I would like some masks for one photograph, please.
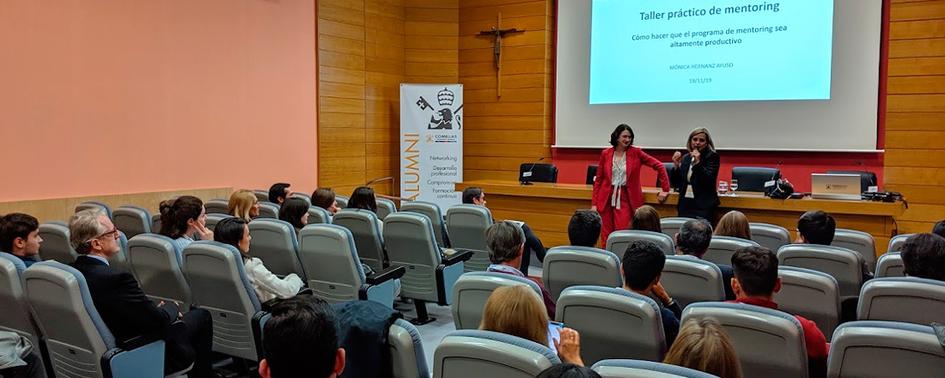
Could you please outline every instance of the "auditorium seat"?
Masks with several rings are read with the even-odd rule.
[[[299,256],[304,274],[308,278],[307,285],[315,295],[331,303],[335,303],[354,300],[372,300],[392,308],[398,279],[405,273],[403,268],[390,269],[366,276],[358,257],[353,237],[348,229],[340,226],[327,224],[313,224],[301,229],[299,237]]]
[[[228,218],[232,217],[231,215],[218,213],[214,213],[212,214],[207,214],[206,217],[205,224],[208,229],[212,231],[215,230],[216,225],[222,220]]]
[[[161,215],[162,214],[158,213],[152,215],[152,219],[151,228],[153,233],[160,233],[162,224],[161,221]]]
[[[119,240],[118,238],[119,249],[116,254],[109,258],[109,265],[117,269],[134,274],[133,270],[130,263],[129,254],[129,240],[124,233],[119,231]]]
[[[462,274],[453,287],[453,303],[451,307],[454,322],[456,329],[477,329],[480,323],[485,304],[489,297],[496,288],[507,286],[522,285],[530,287],[541,299],[541,289],[536,283],[528,279],[508,274],[495,272],[470,272]]]
[[[267,202],[269,201],[268,196],[268,192],[269,191],[265,190],[255,189],[257,190],[253,190],[253,192],[255,196],[260,203],[263,202]]]
[[[887,250],[889,252],[899,252],[901,249],[903,243],[910,237],[915,235],[911,233],[909,234],[901,234],[897,235],[890,239]]]
[[[185,306],[191,303],[191,289],[186,279],[182,268],[183,260],[182,253],[176,249],[172,239],[158,234],[140,234],[129,240],[129,258],[130,264],[141,288],[144,292],[153,302],[166,301],[172,301],[181,303]]]
[[[24,288],[39,325],[44,330],[54,375],[62,377],[164,377],[164,341],[140,337],[119,348],[114,337],[102,320],[94,305],[84,276],[72,267],[53,261],[44,261],[33,265],[23,273]]]
[[[589,365],[601,360],[613,358],[626,358],[661,361],[666,351],[666,343],[658,305],[651,298],[619,288],[580,285],[570,287],[564,290],[557,301],[555,320],[579,332],[581,341],[581,355],[584,362]]]
[[[533,378],[546,369],[561,362],[557,355],[548,346],[511,335],[496,332],[476,330],[457,330],[446,335],[434,351],[434,365],[433,378],[470,378],[491,377],[514,378]]]
[[[707,301],[725,301],[725,291],[722,273],[716,264],[690,256],[667,256],[660,280],[665,289],[683,308],[691,303]]]
[[[140,207],[126,205],[118,208],[113,211],[113,222],[117,229],[125,233],[128,238],[144,233],[157,232],[158,230],[152,231],[152,217],[149,211]]]
[[[308,212],[309,215],[308,224],[332,224],[332,217],[331,213],[327,210],[323,208],[316,206],[310,206]]]
[[[887,252],[879,257],[877,263],[875,276],[876,278],[889,277],[901,277],[905,276],[904,269],[904,264],[900,252]]]
[[[931,326],[905,323],[878,321],[854,321],[838,326],[830,345],[827,373],[830,378],[858,378],[862,377],[881,378],[916,377],[940,377],[945,370],[945,351]]]
[[[666,234],[675,240],[675,236],[679,231],[683,224],[687,221],[692,220],[692,218],[682,217],[664,217],[660,219],[662,233]]]
[[[542,281],[553,298],[558,298],[563,290],[571,286],[580,285],[592,285],[608,287],[622,287],[622,278],[620,272],[620,261],[615,254],[605,250],[589,247],[567,246],[560,246],[549,249],[543,262]]]
[[[860,254],[869,269],[874,269],[876,262],[876,254],[874,238],[868,233],[850,229],[845,229],[837,228],[835,234],[832,244],[830,245],[849,249]]]
[[[276,219],[260,219],[252,220],[248,225],[251,238],[250,243],[250,253],[252,257],[259,258],[270,272],[280,277],[284,277],[293,273],[297,274],[304,282],[306,278],[300,262],[298,250],[299,245],[295,228],[290,223]]]
[[[702,259],[718,264],[731,265],[731,259],[735,251],[739,248],[753,246],[760,246],[757,242],[750,240],[733,237],[723,236],[712,236],[709,247]]]
[[[596,174],[598,169],[598,165],[588,165],[586,172],[586,177],[585,184],[588,185],[593,185],[596,178]]]
[[[377,212],[378,218],[382,221],[390,214],[397,212],[397,208],[395,203],[391,200],[386,198],[376,198],[377,208]]]
[[[532,182],[553,183],[557,183],[558,169],[554,164],[546,163],[521,163],[519,171],[519,176],[520,181]]]
[[[913,277],[873,278],[864,284],[860,294],[857,312],[857,320],[878,320],[903,322],[927,325],[933,323],[945,324],[945,282],[936,280]]]
[[[400,211],[420,213],[426,215],[432,222],[438,245],[444,248],[450,247],[449,239],[447,235],[445,219],[439,206],[435,203],[420,201],[405,201],[401,204]]]
[[[451,206],[446,212],[446,225],[452,248],[472,252],[473,256],[466,264],[465,271],[485,271],[490,264],[488,248],[485,239],[485,232],[493,223],[492,215],[488,208],[482,206],[467,204]],[[523,253],[530,253],[529,250]]]
[[[799,322],[795,317],[787,313],[762,307],[738,303],[710,302],[690,304],[683,311],[681,324],[690,319],[701,320],[707,318],[713,318],[721,324],[727,333],[740,361],[743,377],[794,378],[808,376],[808,362],[803,331]]]
[[[742,192],[765,192],[764,184],[769,181],[780,179],[780,172],[778,168],[756,167],[733,167],[732,170],[731,180],[738,180],[738,187],[737,191]]]
[[[841,314],[841,304],[839,290],[839,285],[833,277],[825,273],[813,270],[788,266],[780,266],[778,272],[781,281],[781,290],[774,295],[774,300],[778,305],[779,309],[788,313],[802,316],[815,322],[825,336],[829,340],[840,320]]]
[[[390,352],[392,367],[392,372],[391,376],[396,378],[405,377],[421,377],[426,378],[430,377],[430,370],[425,355],[421,335],[415,326],[407,321],[402,319],[398,319],[389,327],[388,334],[388,344]]]
[[[305,200],[308,205],[311,206],[311,199],[310,195],[304,193],[298,192],[293,192],[290,196],[290,198],[299,198]]]
[[[205,202],[204,205],[206,214],[228,214],[228,201],[223,199],[212,199]]]
[[[3,314],[0,318],[0,331],[14,332],[28,339],[35,348],[36,354],[45,360],[48,356],[39,352],[45,348],[42,343],[44,338],[41,330],[37,325],[23,287],[23,281],[22,277],[26,267],[22,260],[15,256],[4,252],[0,252],[0,306],[3,310]]]
[[[825,172],[828,174],[851,174],[860,176],[860,192],[867,192],[870,186],[878,186],[878,181],[877,176],[874,172],[855,170],[829,170]]]
[[[785,228],[777,225],[765,223],[755,223],[753,222],[749,224],[752,240],[756,242],[760,245],[773,251],[777,251],[781,247],[791,243],[790,235],[789,231]]]
[[[39,255],[43,260],[54,260],[65,264],[69,264],[73,263],[78,255],[72,247],[69,240],[70,236],[69,229],[65,223],[58,222],[41,223],[38,228],[38,234],[43,240],[40,246]]]
[[[333,224],[347,228],[353,235],[359,259],[376,271],[381,271],[388,265],[381,230],[379,226],[379,222],[375,214],[369,210],[357,209],[343,209],[334,215],[332,220]]]
[[[240,252],[233,246],[213,241],[196,241],[187,246],[183,252],[183,262],[184,273],[191,287],[194,305],[207,310],[211,313],[213,326],[213,351],[220,353],[253,361],[259,361],[262,351],[258,349],[254,331],[262,316],[261,305],[246,275]]]
[[[675,255],[674,238],[665,234],[656,232],[641,230],[619,230],[611,233],[606,241],[606,249],[615,254],[621,261],[627,248],[633,241],[640,240],[648,241],[657,245],[664,254],[669,255]]]
[[[858,297],[863,280],[862,269],[862,264],[858,253],[848,249],[839,247],[807,244],[790,244],[781,248],[777,253],[780,264],[784,266],[791,266],[810,269],[826,273],[836,279],[839,285],[841,300]]]
[[[335,198],[339,208],[347,208],[349,197],[344,195],[336,194],[336,198]]]
[[[85,201],[78,204],[75,209],[76,213],[80,211],[97,208],[103,210],[109,218],[112,218],[112,211],[110,207],[106,204],[102,202],[96,201]]]
[[[664,162],[663,165],[667,172],[668,176],[670,180],[670,188],[674,188],[678,187],[678,183],[674,180],[677,168],[673,162]],[[662,187],[660,179],[658,173],[655,183],[655,187],[660,188]]]
[[[700,371],[679,366],[657,362],[639,360],[621,359],[610,359],[597,362],[591,368],[603,377],[601,378],[650,378],[654,377],[663,378],[712,378],[717,376]]]
[[[259,202],[259,214],[258,218],[263,218],[278,219],[278,215],[280,207],[275,204],[267,202]]]
[[[431,222],[425,215],[413,213],[401,212],[389,215],[384,223],[383,231],[392,267],[405,267],[406,273],[402,279],[401,297],[414,299],[418,317],[414,322],[424,324],[434,320],[427,315],[426,302],[434,302],[444,307],[452,303],[453,286],[463,271],[463,262],[471,256],[471,252],[458,252],[448,257],[443,256],[441,250],[436,244]]]

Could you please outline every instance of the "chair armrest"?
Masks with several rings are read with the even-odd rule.
[[[256,348],[257,358],[260,360],[265,357],[262,341],[263,333],[263,320],[270,314],[265,311],[258,311],[253,315],[251,325],[253,335],[254,339],[254,343]]]
[[[375,272],[375,273],[366,277],[366,283],[370,285],[375,285],[391,280],[400,278],[405,275],[406,267],[400,266],[398,267],[391,267],[379,272]]]
[[[457,250],[457,252],[450,256],[442,260],[442,265],[447,266],[453,265],[460,262],[465,262],[473,257],[473,252],[466,250]]]
[[[110,353],[116,353],[124,351],[128,351],[133,350],[151,343],[162,339],[154,335],[139,335],[127,340],[120,342],[117,348],[114,348],[106,352],[105,357]],[[179,320],[170,324],[169,327],[177,323],[183,323]]]
[[[143,343],[130,349],[112,348],[103,354],[100,361],[105,377],[118,378],[148,376],[164,376],[164,353],[165,345],[164,340],[154,340],[144,343],[145,338],[134,338],[125,344],[129,345]]]

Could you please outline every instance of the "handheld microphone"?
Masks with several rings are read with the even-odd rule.
[[[530,180],[533,173],[533,170],[536,164],[544,160],[544,157],[540,157],[540,158],[532,163],[530,167],[527,171],[522,173],[520,179],[520,185],[534,185]]]

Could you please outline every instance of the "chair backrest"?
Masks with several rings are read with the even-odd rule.
[[[260,202],[259,205],[260,206],[259,211],[259,218],[265,218],[278,219],[278,215],[280,207],[276,204],[268,202]]]
[[[666,343],[659,308],[652,299],[620,288],[589,286],[573,286],[563,291],[556,304],[556,320],[579,332],[581,339],[581,355],[585,363],[592,364],[600,360],[612,358],[629,358],[661,361],[666,350]]]
[[[327,210],[323,208],[316,206],[310,206],[308,212],[309,215],[308,224],[332,224],[332,217],[331,213]]]
[[[675,238],[675,236],[679,231],[684,223],[692,219],[693,218],[681,217],[664,217],[660,219],[662,233],[663,233],[672,238]]]
[[[890,252],[899,252],[901,249],[903,243],[910,237],[915,235],[911,233],[909,234],[900,234],[893,237],[889,240],[887,251]]]
[[[384,270],[385,250],[378,219],[374,213],[368,210],[358,209],[343,209],[333,216],[333,224],[341,226],[350,230],[354,238],[358,255],[361,261],[370,266],[376,271]]]
[[[693,256],[667,256],[660,280],[667,292],[672,294],[673,298],[683,307],[691,303],[707,301],[721,301],[725,299],[725,290],[722,273],[717,264],[699,259]]]
[[[598,167],[597,165],[588,165],[586,172],[586,177],[585,184],[588,185],[593,185],[595,180]]]
[[[115,339],[102,320],[94,305],[84,276],[73,268],[55,261],[44,261],[33,265],[23,273],[24,288],[39,325],[44,331],[53,369],[57,376],[104,377],[101,357],[107,351],[115,346]]]
[[[397,212],[397,207],[394,201],[386,198],[376,198],[377,208],[377,215],[379,219],[383,221],[388,215]]]
[[[841,229],[837,228],[835,234],[832,244],[830,245],[849,249],[860,254],[869,269],[874,269],[876,262],[876,252],[874,238],[868,233],[850,229]]]
[[[753,241],[734,237],[722,236],[713,236],[708,249],[702,259],[718,264],[731,265],[731,258],[734,254],[735,250],[739,248],[751,246],[758,246],[759,244]]]
[[[448,247],[447,238],[446,226],[441,208],[436,204],[431,202],[417,201],[406,201],[401,204],[400,211],[420,213],[426,215],[432,222],[437,242],[442,247]]]
[[[619,359],[610,359],[597,362],[591,368],[603,377],[601,378],[649,378],[653,377],[666,378],[712,378],[717,376],[700,371],[679,366],[657,362],[639,360]]]
[[[249,229],[251,237],[250,246],[250,254],[260,259],[271,272],[279,276],[286,276],[294,272],[305,281],[305,276],[299,260],[297,235],[295,229],[290,223],[276,219],[264,219],[260,218],[249,222]]]
[[[890,277],[871,279],[865,283],[861,291],[857,312],[858,320],[880,320],[904,322],[927,325],[933,322],[945,325],[945,282],[936,280],[913,277]]]
[[[523,163],[520,165],[519,176],[520,181],[533,182],[539,182],[556,183],[557,181],[558,169],[554,164],[546,163]]]
[[[338,204],[339,208],[347,208],[349,197],[344,195],[336,194],[336,201]]]
[[[4,252],[0,252],[0,308],[3,308],[3,316],[0,316],[0,331],[14,332],[29,339],[34,346],[38,346],[42,335],[39,329],[35,325],[33,316],[22,284],[23,282],[21,277],[26,268],[25,264],[17,257]]]
[[[939,342],[932,327],[925,325],[878,321],[855,321],[845,323],[838,327],[831,341],[827,369],[828,376],[833,378],[860,377],[890,378],[903,377],[926,377],[941,376],[945,368],[945,351]]]
[[[188,245],[183,251],[184,273],[191,287],[194,304],[211,312],[214,331],[213,351],[255,361],[259,360],[254,339],[252,323],[254,317],[261,308],[260,303],[245,273],[240,253],[235,247],[214,241],[197,241]]]
[[[133,237],[129,242],[129,258],[130,264],[141,288],[148,297],[155,301],[175,301],[187,304],[191,303],[191,290],[182,270],[182,252],[176,249],[172,239],[161,234],[143,234]]]
[[[92,209],[98,208],[103,210],[109,218],[112,218],[112,211],[110,207],[106,204],[102,202],[96,201],[85,201],[78,204],[75,209],[76,213],[83,210]]]
[[[825,336],[829,340],[840,320],[841,308],[839,285],[833,277],[825,273],[813,270],[788,266],[780,266],[778,273],[782,283],[780,292],[775,293],[774,300],[779,305],[779,309],[785,312],[802,316],[815,322]]]
[[[627,248],[633,241],[640,240],[648,241],[657,245],[665,255],[675,255],[675,250],[674,239],[666,234],[656,232],[640,230],[619,230],[611,233],[606,242],[606,249],[615,254],[621,261]]]
[[[859,254],[848,249],[839,247],[807,244],[791,244],[783,247],[777,252],[780,265],[797,267],[810,269],[827,273],[836,279],[839,285],[841,298],[858,297],[862,283],[862,265],[859,258]]]
[[[291,198],[299,198],[305,200],[310,207],[312,205],[311,200],[311,196],[308,194],[303,193],[299,192],[294,192],[288,197]]]
[[[337,225],[325,224],[311,224],[302,229],[299,236],[300,242],[299,257],[306,277],[308,277],[307,286],[312,289],[315,295],[331,303],[335,303],[359,299],[359,291],[365,280],[365,275],[357,255],[354,238],[348,229]]]
[[[211,214],[207,214],[206,219],[206,227],[211,230],[215,230],[216,224],[222,220],[227,218],[231,218],[232,216],[228,214],[215,213]]]
[[[407,271],[401,279],[401,295],[412,298],[434,302],[438,301],[439,295],[436,282],[436,271],[442,260],[440,249],[436,244],[431,222],[425,215],[415,213],[401,212],[389,215],[384,223],[383,232],[391,267],[403,266]]]
[[[477,329],[480,324],[485,304],[492,292],[497,288],[507,286],[524,285],[533,289],[541,299],[541,289],[536,283],[528,279],[508,274],[495,272],[470,272],[461,275],[453,287],[453,295],[454,301],[451,308],[456,329]]]
[[[159,233],[161,229],[162,224],[161,219],[161,214],[157,213],[158,214],[153,214],[151,218],[151,228],[153,233]]]
[[[473,257],[464,263],[466,271],[483,271],[489,266],[488,249],[485,239],[485,232],[493,223],[492,215],[487,207],[469,204],[461,204],[450,207],[446,214],[446,226],[450,239],[451,246],[454,248],[473,251]]]
[[[752,240],[756,242],[760,245],[773,251],[777,251],[781,247],[791,243],[790,235],[789,231],[785,228],[777,225],[765,223],[755,223],[753,222],[749,224]]]
[[[663,165],[667,172],[668,176],[670,180],[670,187],[673,188],[678,187],[678,184],[675,179],[675,175],[677,168],[673,162],[664,162]],[[661,182],[658,174],[655,183],[655,187],[660,188],[662,187]]]
[[[884,277],[901,277],[905,276],[904,269],[904,264],[900,252],[887,252],[879,257],[875,272],[875,277],[879,278]]]
[[[829,170],[825,173],[830,174],[854,174],[860,176],[861,192],[867,192],[870,186],[878,186],[877,175],[873,172],[868,171],[850,170]]]
[[[409,322],[403,319],[398,319],[389,327],[388,334],[388,344],[390,351],[392,366],[393,377],[423,377],[427,378],[430,377],[430,371],[424,351],[421,335],[415,326]]]
[[[560,363],[560,359],[548,346],[510,335],[496,332],[475,330],[459,330],[447,334],[435,350],[433,378],[499,377],[508,378],[532,378],[553,365]]]
[[[253,190],[253,192],[259,202],[268,202],[269,200],[268,195],[268,191],[266,190],[262,190],[256,189],[258,190]]]
[[[726,331],[735,349],[741,364],[743,377],[808,377],[807,356],[803,331],[799,321],[793,316],[780,311],[740,303],[704,302],[690,305],[683,310],[681,324],[691,318],[695,319],[714,318],[721,324]]]
[[[72,247],[69,241],[70,234],[68,226],[63,223],[55,222],[50,222],[39,225],[38,234],[43,240],[40,246],[39,256],[44,260],[53,260],[58,261],[64,264],[69,264],[73,263],[78,255]]]
[[[223,199],[212,199],[205,202],[204,205],[207,214],[228,214],[228,201]]]
[[[543,282],[553,298],[558,298],[562,291],[570,286],[581,285],[592,285],[608,287],[622,287],[622,278],[620,274],[620,261],[615,254],[608,251],[596,248],[571,246],[559,246],[548,250],[543,263],[543,270],[542,274]]]
[[[119,247],[119,251],[109,259],[110,266],[120,270],[134,274],[133,268],[131,266],[129,255],[129,240],[125,234],[119,231],[119,237],[118,241]]]
[[[752,192],[762,192],[765,190],[764,183],[768,181],[780,179],[780,170],[776,168],[758,167],[733,167],[731,179],[738,180],[738,187],[737,191]]]
[[[128,238],[134,237],[139,234],[152,232],[152,217],[149,211],[140,207],[125,205],[114,210],[113,215],[113,223],[118,229],[125,233]]]

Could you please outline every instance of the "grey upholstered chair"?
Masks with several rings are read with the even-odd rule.
[[[751,234],[752,240],[756,242],[760,245],[773,251],[777,251],[781,247],[791,243],[790,235],[789,231],[785,228],[777,225],[765,223],[749,223],[749,227]]]
[[[945,351],[931,326],[896,322],[874,321],[855,321],[842,324],[837,328],[831,341],[828,362],[828,377],[835,378],[871,377],[876,378],[920,377],[940,376],[945,369]]]
[[[541,289],[536,283],[528,279],[508,274],[495,272],[468,272],[460,276],[453,287],[453,304],[451,305],[453,317],[456,329],[477,329],[480,323],[485,304],[492,292],[497,288],[506,286],[523,285],[530,287],[541,299]]]
[[[543,262],[542,280],[552,297],[557,299],[563,290],[571,286],[580,285],[594,285],[608,287],[621,287],[623,282],[620,272],[620,261],[615,254],[605,250],[589,247],[567,246],[562,246],[549,249]]]
[[[639,360],[619,359],[610,359],[597,362],[591,368],[603,377],[601,378],[649,378],[653,377],[666,378],[713,378],[717,376],[700,371],[679,366],[657,362]]]
[[[474,330],[459,330],[447,334],[435,350],[433,378],[466,378],[491,377],[514,378],[533,378],[546,369],[561,362],[557,355],[546,345],[539,344],[529,340],[497,332]]]
[[[485,232],[493,223],[492,215],[488,208],[482,206],[467,204],[451,206],[446,212],[446,227],[450,237],[451,247],[472,252],[474,256],[466,264],[465,271],[485,271],[490,264],[488,248],[485,241]],[[528,250],[523,253],[530,253]]]
[[[945,282],[936,280],[913,277],[889,277],[871,279],[864,284],[860,294],[857,313],[859,320],[879,320],[903,322],[927,325],[933,323],[945,324]]]
[[[721,271],[716,264],[690,256],[667,256],[660,280],[663,286],[683,308],[691,303],[710,301],[725,301],[725,288]]]
[[[675,250],[674,239],[666,234],[656,232],[640,230],[619,230],[611,233],[606,242],[606,249],[615,254],[621,261],[627,248],[633,241],[640,240],[648,241],[657,245],[664,254],[669,255],[675,255]]]
[[[450,247],[444,216],[439,206],[435,203],[420,201],[408,201],[401,204],[400,211],[407,212],[414,212],[426,215],[432,222],[438,245],[444,248]]]
[[[59,222],[52,222],[39,225],[38,234],[43,240],[40,246],[39,256],[44,260],[54,260],[65,264],[69,264],[73,263],[78,255],[72,247],[69,240],[70,236],[69,229],[65,223]]]
[[[759,246],[759,243],[753,241],[734,237],[722,236],[713,236],[710,242],[710,246],[702,259],[712,262],[716,264],[731,265],[731,258],[736,250],[743,247],[755,246]]]
[[[774,295],[774,301],[779,304],[779,309],[788,313],[802,316],[815,322],[829,341],[840,320],[841,312],[841,301],[839,291],[839,285],[833,277],[825,273],[809,269],[787,266],[780,266],[778,273],[781,280],[781,290]]]
[[[181,251],[177,250],[172,240],[164,235],[154,234],[142,234],[134,237],[129,241],[129,262],[142,290],[153,302],[166,301],[174,301],[186,305],[191,303],[191,291],[182,269],[183,259]]]
[[[118,208],[113,211],[113,223],[118,229],[125,233],[129,239],[139,234],[152,232],[152,216],[148,210],[139,207],[126,205]],[[159,231],[155,229],[153,232]]]
[[[355,240],[356,247],[360,260],[376,271],[383,270],[387,265],[387,256],[385,250],[384,243],[379,221],[374,213],[368,210],[358,209],[343,209],[333,216],[333,224],[341,226],[350,230]]]
[[[295,229],[290,223],[276,219],[268,219],[258,218],[250,222],[248,226],[251,237],[250,248],[252,256],[259,258],[271,272],[282,277],[295,273],[305,282],[305,275],[300,263],[298,251],[299,246]]]

